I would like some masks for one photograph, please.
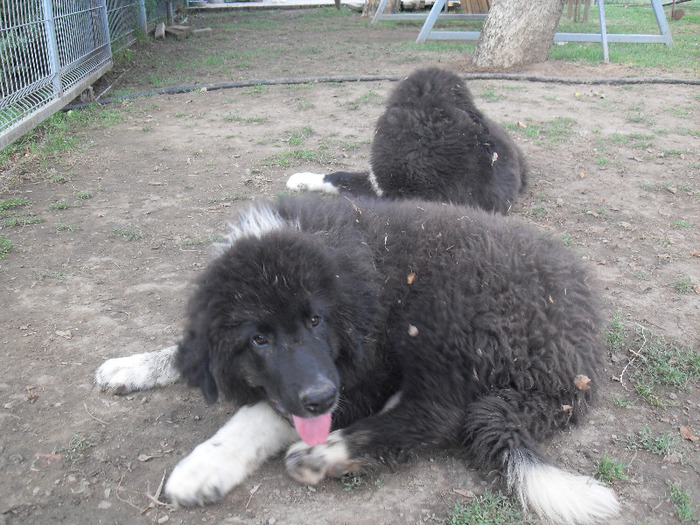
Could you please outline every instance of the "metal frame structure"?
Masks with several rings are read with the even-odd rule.
[[[0,5],[0,150],[67,105],[111,68],[113,53],[133,43],[138,29],[147,30],[147,14],[144,0],[4,0]],[[158,19],[166,7],[164,0],[159,0],[155,6],[154,16]]]
[[[640,43],[660,43],[672,47],[672,39],[669,27],[660,0],[651,0],[652,8],[660,31],[660,35],[642,34],[608,34],[606,27],[604,0],[597,0],[600,24],[600,33],[555,33],[554,42],[600,42],[603,48],[604,61],[609,62],[608,43],[613,42]],[[487,15],[483,14],[450,14],[442,11],[446,10],[447,0],[436,0],[428,14],[384,14],[388,0],[382,0],[371,23],[375,23],[381,20],[425,20],[417,39],[416,43],[425,43],[428,39],[439,40],[454,40],[477,41],[480,35],[480,31],[457,31],[437,30],[433,29],[436,20],[476,20],[485,19]]]

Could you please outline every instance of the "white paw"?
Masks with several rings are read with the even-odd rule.
[[[314,485],[320,482],[326,476],[339,477],[349,472],[356,471],[357,465],[351,461],[346,443],[341,430],[332,433],[324,444],[314,446],[310,446],[303,442],[299,442],[290,447],[285,457],[285,465],[291,477],[303,484]]]
[[[326,175],[309,172],[301,172],[291,175],[286,184],[287,189],[296,191],[298,190],[317,191],[334,194],[338,194],[338,189],[331,184],[324,181]]]
[[[176,466],[166,484],[165,493],[171,502],[177,506],[188,506],[201,505],[218,500],[243,481],[248,474],[248,470],[242,458],[238,461],[230,457],[222,457],[221,451],[222,443],[211,440],[199,445],[184,459]]]
[[[145,390],[174,383],[180,378],[180,374],[175,365],[175,355],[177,351],[177,346],[172,346],[159,351],[132,355],[121,358],[109,359],[98,368],[95,375],[95,382],[101,390],[108,391],[118,394],[124,394],[135,391]]]

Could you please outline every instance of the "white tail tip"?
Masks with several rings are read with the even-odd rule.
[[[610,488],[590,477],[573,474],[543,463],[520,458],[520,461],[510,462],[508,476],[509,485],[516,491],[524,508],[533,511],[539,515],[556,523],[575,525],[585,525],[606,523],[619,513],[621,506]]]

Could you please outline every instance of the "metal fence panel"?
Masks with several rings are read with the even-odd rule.
[[[0,4],[0,120],[0,150],[65,105],[110,68],[111,58],[105,0],[3,0]]]

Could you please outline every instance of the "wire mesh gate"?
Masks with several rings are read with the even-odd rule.
[[[0,0],[0,150],[66,105],[107,71],[112,65],[111,43],[120,49],[134,40],[134,31],[138,26],[138,9],[144,7],[144,0]]]

